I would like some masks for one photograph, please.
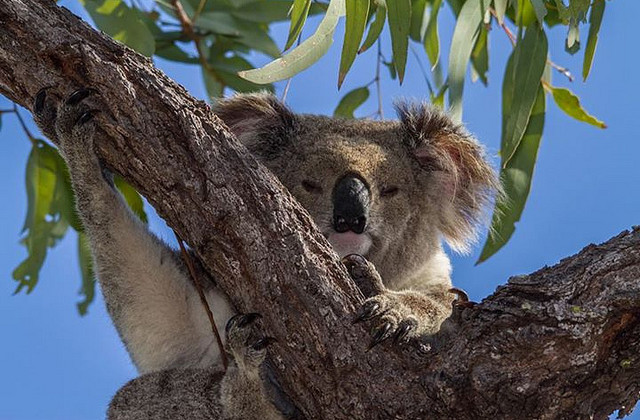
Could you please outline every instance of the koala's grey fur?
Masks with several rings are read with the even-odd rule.
[[[499,184],[481,146],[460,126],[452,122],[445,114],[423,105],[398,107],[400,121],[347,120],[295,114],[271,95],[250,93],[221,101],[214,111],[264,165],[268,167],[306,208],[340,256],[363,254],[381,274],[376,284],[363,290],[368,298],[356,319],[375,322],[375,331],[371,346],[392,338],[399,343],[437,331],[442,321],[450,314],[452,300],[449,260],[440,244],[443,237],[454,249],[465,251],[473,239],[484,208]],[[239,413],[248,406],[270,413],[256,369],[243,370],[243,358],[236,358],[236,366],[224,376],[215,368],[221,364],[219,351],[196,291],[178,255],[155,236],[133,215],[104,174],[93,148],[94,124],[90,121],[97,96],[90,90],[79,90],[56,106],[56,95],[38,94],[34,108],[36,121],[45,134],[56,141],[68,165],[77,201],[77,209],[90,240],[95,267],[110,315],[140,374],[146,374],[126,386],[116,397],[110,411],[111,419],[126,418],[127,409],[171,410],[173,418],[255,418],[246,413],[239,416],[223,412],[225,383],[236,377],[234,395],[242,398],[225,403]],[[357,177],[368,187],[368,226],[362,234],[339,234],[332,226],[333,188],[347,175]],[[226,297],[214,287],[207,288],[207,297],[219,329],[234,313]]]

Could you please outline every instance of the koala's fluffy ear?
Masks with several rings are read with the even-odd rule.
[[[296,120],[295,114],[273,95],[265,92],[260,93],[237,94],[229,98],[219,100],[214,108],[214,112],[229,128],[240,141],[253,153],[265,159],[272,159],[278,156],[284,147],[290,143]]]
[[[485,221],[486,207],[500,189],[498,178],[489,163],[483,147],[459,124],[454,123],[447,114],[426,104],[413,104],[401,103],[395,105],[405,133],[404,138],[406,146],[410,149],[422,168],[433,173],[432,181],[440,183],[436,190],[445,194],[445,199],[438,199],[442,207],[440,211],[440,229],[445,239],[453,249],[462,252],[468,251],[470,243],[477,239],[477,226]]]

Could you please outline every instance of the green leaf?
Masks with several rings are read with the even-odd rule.
[[[426,16],[425,13],[427,0],[412,0],[411,20],[409,33],[411,39],[417,42],[421,42],[422,40],[423,22]]]
[[[345,33],[339,70],[338,83],[338,89],[340,89],[346,75],[353,63],[363,36],[367,20],[369,9],[369,1],[361,0],[346,0],[346,16]]]
[[[202,67],[201,69],[203,78],[210,102],[212,99],[222,97],[224,88],[224,86],[221,82],[216,74],[212,70]]]
[[[236,37],[241,36],[241,30],[238,26],[237,22],[229,13],[216,11],[214,12],[208,12],[200,14],[200,15],[194,23],[196,27],[211,31],[212,33]]]
[[[80,0],[98,28],[114,38],[144,55],[149,57],[153,55],[155,48],[155,41],[152,34],[145,23],[141,20],[141,14],[137,9],[128,7],[122,0]]]
[[[498,21],[498,23],[502,25],[504,21],[504,18],[505,14],[509,1],[510,0],[493,0],[494,6],[494,10],[495,10]]]
[[[349,92],[343,97],[336,108],[334,112],[334,116],[339,117],[350,118],[354,118],[354,111],[366,101],[370,95],[368,87],[360,87]]]
[[[327,51],[333,41],[333,35],[338,22],[339,18],[345,14],[345,0],[331,0],[326,13],[315,33],[297,47],[282,57],[271,62],[259,69],[239,72],[238,75],[254,83],[261,84],[265,84],[287,79],[302,71],[310,66],[322,57]]]
[[[77,238],[78,258],[81,271],[82,287],[81,285],[80,294],[84,297],[82,301],[77,304],[77,309],[80,315],[84,316],[87,312],[88,307],[95,297],[95,287],[96,281],[94,272],[91,252],[87,236],[83,233],[79,233]]]
[[[393,57],[400,83],[403,82],[406,65],[408,47],[409,33],[411,18],[411,0],[392,0],[387,5],[387,15],[390,29]]]
[[[138,192],[129,184],[121,177],[116,175],[114,178],[114,183],[115,185],[123,196],[128,205],[133,212],[142,222],[146,224],[148,222],[148,218],[144,209],[144,204],[142,198]]]
[[[167,44],[163,42],[156,42],[156,48],[155,55],[162,58],[172,61],[182,62],[191,64],[195,64],[199,63],[198,58],[192,57],[173,43]]]
[[[477,40],[471,55],[472,69],[472,75],[476,76],[474,81],[479,78],[486,87],[488,84],[487,74],[489,69],[488,42],[488,30],[483,26]]]
[[[548,48],[546,36],[540,26],[535,23],[528,27],[524,36],[516,45],[508,61],[503,86],[503,126],[501,148],[501,154],[504,164],[508,162],[515,152],[525,132],[541,81],[546,64]]]
[[[606,124],[586,112],[581,105],[578,97],[569,90],[564,88],[551,87],[552,94],[555,102],[566,114],[579,121],[585,122],[599,128],[607,128]]]
[[[285,46],[284,50],[288,50],[299,36],[306,21],[310,8],[311,4],[311,0],[294,0],[294,2],[291,11],[291,15],[290,17],[291,21],[288,38]]]
[[[595,0],[591,10],[591,13],[589,19],[589,30],[587,43],[584,56],[582,76],[585,82],[590,72],[597,44],[598,40],[598,36],[605,8],[605,0]]]
[[[504,195],[497,198],[491,226],[488,237],[477,263],[481,263],[494,254],[507,243],[515,230],[515,224],[519,221],[530,191],[533,174],[543,130],[545,118],[545,93],[541,86],[537,90],[536,98],[526,130],[522,140],[511,159],[507,162],[503,162],[500,176],[504,191]]]
[[[544,19],[547,13],[547,10],[543,0],[530,0],[531,4],[533,8],[538,21],[540,25],[542,25],[544,21]]]
[[[442,0],[434,0],[433,4],[430,11],[430,15],[424,38],[424,47],[431,64],[432,69],[435,68],[438,63],[440,54],[440,47],[438,25],[438,15],[441,8]]]
[[[289,11],[290,11],[293,5],[292,1],[271,0],[267,1],[254,1],[243,5],[231,12],[234,16],[242,19],[248,21],[260,23],[267,23],[288,20]]]
[[[565,46],[565,50],[572,55],[579,51],[580,47],[579,28],[577,24],[571,24],[569,28],[568,34],[566,40]]]
[[[361,53],[369,49],[378,38],[384,26],[386,19],[386,5],[384,0],[380,0],[377,4],[376,12],[375,13],[375,17],[369,28],[366,38],[359,50],[358,53]]]
[[[238,72],[244,70],[252,69],[254,66],[244,58],[237,56],[228,57],[224,56],[216,56],[211,58],[210,62],[210,66],[215,72],[223,84],[233,89],[238,92],[250,92],[267,90],[273,92],[274,88],[272,84],[264,85],[260,85],[253,83],[241,78],[237,75]]]
[[[48,246],[55,244],[52,235],[53,230],[60,221],[60,217],[53,219],[51,210],[56,192],[57,178],[57,166],[53,148],[42,141],[36,140],[32,148],[27,162],[26,173],[26,183],[28,206],[23,230],[26,234],[21,242],[27,247],[28,256],[12,273],[13,278],[19,283],[15,292],[19,292],[22,288],[27,287],[27,293],[30,293],[38,282],[40,270],[44,262]],[[64,229],[56,231],[56,237],[64,234]]]
[[[459,14],[452,39],[450,50],[448,71],[449,101],[450,113],[455,120],[461,121],[462,117],[462,96],[467,66],[472,52],[473,47],[480,31],[480,27],[482,23],[489,4],[489,0],[482,0],[480,1],[467,1],[462,7]]]

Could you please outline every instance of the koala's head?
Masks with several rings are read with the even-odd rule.
[[[455,250],[465,251],[476,236],[476,229],[483,216],[488,201],[497,188],[497,179],[485,156],[483,147],[460,126],[443,113],[425,105],[397,105],[399,121],[346,120],[319,116],[295,114],[273,96],[265,94],[236,95],[220,102],[215,112],[258,159],[270,169],[311,214],[320,229],[341,256],[353,253],[364,255],[376,265],[426,259],[436,249],[440,249],[440,238],[444,238]]]

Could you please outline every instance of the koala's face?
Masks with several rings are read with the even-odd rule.
[[[442,113],[423,106],[399,107],[400,121],[347,120],[316,116],[294,114],[272,96],[260,94],[238,96],[222,101],[215,111],[237,136],[281,181],[311,214],[319,228],[340,256],[356,253],[366,257],[379,267],[389,261],[395,264],[419,260],[423,261],[440,245],[439,240],[442,236],[456,249],[464,250],[475,233],[475,227],[490,196],[497,184],[495,174],[485,159],[482,147],[459,126]]]

